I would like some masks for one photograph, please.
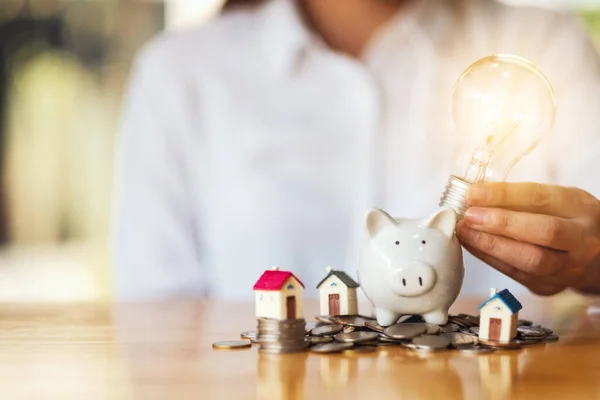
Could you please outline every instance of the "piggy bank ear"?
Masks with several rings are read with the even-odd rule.
[[[372,209],[367,212],[366,217],[366,228],[368,233],[370,237],[376,236],[383,228],[388,227],[394,227],[397,225],[397,221],[392,217],[384,211],[379,209]]]
[[[457,220],[455,211],[451,208],[444,207],[439,209],[435,214],[426,220],[425,226],[439,231],[449,238],[453,236]]]

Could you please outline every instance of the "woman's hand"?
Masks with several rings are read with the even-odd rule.
[[[553,295],[569,287],[582,292],[600,293],[600,201],[590,194],[580,189],[530,183],[487,183],[472,186],[468,191],[467,200],[471,206],[457,226],[457,235],[467,250],[486,263],[529,288],[532,292],[542,295]]]

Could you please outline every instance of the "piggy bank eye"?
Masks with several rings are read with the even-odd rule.
[[[395,244],[398,245],[401,243],[398,241],[396,241]]]
[[[423,239],[421,243],[423,244],[426,244],[426,241],[424,240]]]

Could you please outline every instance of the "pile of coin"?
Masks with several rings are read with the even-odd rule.
[[[380,326],[374,319],[361,316],[317,316],[318,325],[308,333],[307,342],[313,343],[314,338],[331,338],[331,343],[327,348],[327,352],[332,352],[345,350],[349,347],[340,345],[350,342],[359,347],[365,344],[376,346],[401,346],[416,352],[435,352],[457,350],[470,354],[481,354],[493,352],[497,349],[517,349],[527,345],[557,341],[558,337],[550,329],[535,325],[530,321],[520,319],[516,338],[508,343],[479,340],[479,317],[463,314],[449,316],[447,324],[441,325],[424,322],[420,316],[404,316],[394,325],[387,327]],[[343,337],[337,332],[346,332],[347,329],[352,329],[354,334]],[[311,351],[325,352],[325,345],[316,349],[312,346]],[[367,341],[362,339],[368,333],[371,340]]]
[[[301,351],[308,348],[313,352],[322,353],[349,352],[361,353],[374,351],[381,346],[401,346],[415,352],[426,353],[457,350],[466,354],[487,354],[499,349],[518,349],[524,346],[557,341],[559,338],[550,329],[535,325],[530,321],[518,320],[517,337],[509,343],[479,340],[479,317],[463,314],[449,316],[447,324],[441,325],[424,322],[420,316],[404,316],[394,325],[387,327],[379,326],[376,320],[363,316],[316,316],[317,322],[312,322],[305,325],[303,320],[282,321],[263,319],[259,319],[258,332],[242,332],[242,338],[258,343],[260,351],[267,352],[283,353]]]
[[[259,318],[258,321],[256,341],[259,345],[259,351],[266,353],[291,353],[303,351],[307,348],[305,337],[306,332],[305,327],[305,319],[280,320],[265,318]]]

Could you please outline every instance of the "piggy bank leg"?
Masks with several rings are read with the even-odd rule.
[[[379,325],[384,326],[388,326],[393,325],[397,322],[401,315],[399,314],[394,313],[390,311],[381,309],[376,309],[375,312],[376,318]]]
[[[439,325],[443,325],[447,323],[448,319],[448,312],[443,310],[438,310],[422,315],[422,316],[426,323],[431,323]]]

